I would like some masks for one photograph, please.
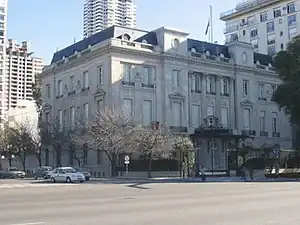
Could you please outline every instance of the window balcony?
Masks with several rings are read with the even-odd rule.
[[[280,132],[272,132],[272,137],[278,137],[279,139],[280,135]]]
[[[242,130],[242,136],[246,136],[247,137],[252,136],[256,136],[256,131],[254,130]]]
[[[122,80],[121,83],[122,85],[135,86],[135,82],[131,81],[126,81]]]
[[[150,88],[154,88],[155,87],[154,84],[150,84],[142,83],[142,87]],[[134,85],[133,84],[133,86],[134,86]]]
[[[264,131],[260,131],[260,136],[263,137],[268,137],[268,132]]]

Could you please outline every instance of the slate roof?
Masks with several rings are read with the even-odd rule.
[[[273,58],[272,56],[258,53],[254,53],[254,62],[255,64],[258,60],[262,66],[263,65],[268,66],[270,62],[272,65],[273,63]]]
[[[154,45],[158,45],[157,36],[155,32],[152,31],[142,36],[135,40],[137,42],[142,42],[143,40],[147,41],[148,44]]]
[[[93,46],[93,45],[97,44],[114,36],[114,32],[115,26],[113,26],[106,29],[91,36],[80,41],[61,50],[55,53],[54,54],[52,59],[51,64],[61,60],[64,57],[68,57],[74,54],[75,51],[79,52],[83,50],[88,48],[89,45]]]
[[[192,48],[195,48],[197,52],[202,53],[206,53],[204,52],[209,51],[211,55],[219,55],[222,53],[226,58],[230,58],[228,47],[224,45],[215,44],[192,39],[187,39],[188,48],[189,52]]]
[[[76,43],[69,46],[55,53],[54,54],[52,59],[51,64],[57,62],[61,60],[65,57],[65,58],[69,57],[75,53],[75,51],[80,52],[88,48],[89,45],[93,46],[103,41],[114,37],[116,32],[116,26],[112,26],[102,31],[95,34]],[[193,48],[195,48],[197,52],[206,54],[206,51],[209,51],[211,55],[215,55],[216,56],[222,54],[227,58],[231,58],[228,47],[225,45],[223,45],[201,41],[193,39],[187,39],[187,47],[189,52]],[[133,40],[136,42],[141,42],[145,41],[149,44],[154,45],[158,45],[157,36],[155,31],[151,31]],[[262,54],[258,53],[254,53],[254,63],[259,61],[261,65],[266,65],[266,67],[269,63],[273,64],[273,60],[272,56]]]

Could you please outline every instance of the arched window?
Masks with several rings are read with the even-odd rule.
[[[130,36],[128,34],[124,34],[122,37],[123,40],[129,41],[130,40]]]

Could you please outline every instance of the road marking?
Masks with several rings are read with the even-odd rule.
[[[6,184],[0,185],[0,189],[6,189],[21,188],[38,187],[48,187],[65,186],[76,186],[80,184],[65,184],[63,183],[59,184],[43,183],[36,183],[34,184]]]
[[[9,224],[12,225],[37,225],[46,224],[43,222],[34,222],[30,223],[25,223],[13,224]]]

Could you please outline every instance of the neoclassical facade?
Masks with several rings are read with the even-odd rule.
[[[118,107],[124,107],[127,113],[131,114],[136,122],[147,125],[155,121],[169,125],[171,130],[188,134],[194,139],[197,150],[197,166],[203,165],[210,170],[228,170],[228,152],[245,145],[249,145],[253,148],[259,148],[279,144],[280,148],[291,149],[291,128],[287,118],[270,98],[280,81],[272,65],[272,60],[270,56],[254,53],[251,44],[239,42],[231,42],[225,46],[196,40],[188,38],[188,33],[164,27],[149,32],[141,30],[113,26],[55,53],[50,66],[45,69],[41,76],[44,120],[57,117],[60,131],[75,129],[76,119],[91,119],[95,111],[107,105]],[[109,166],[105,157],[95,150],[84,156],[84,164],[98,172],[109,174]],[[47,164],[55,164],[57,159],[53,155],[49,146],[45,159]],[[61,164],[70,164],[71,160],[68,154],[62,154]]]

